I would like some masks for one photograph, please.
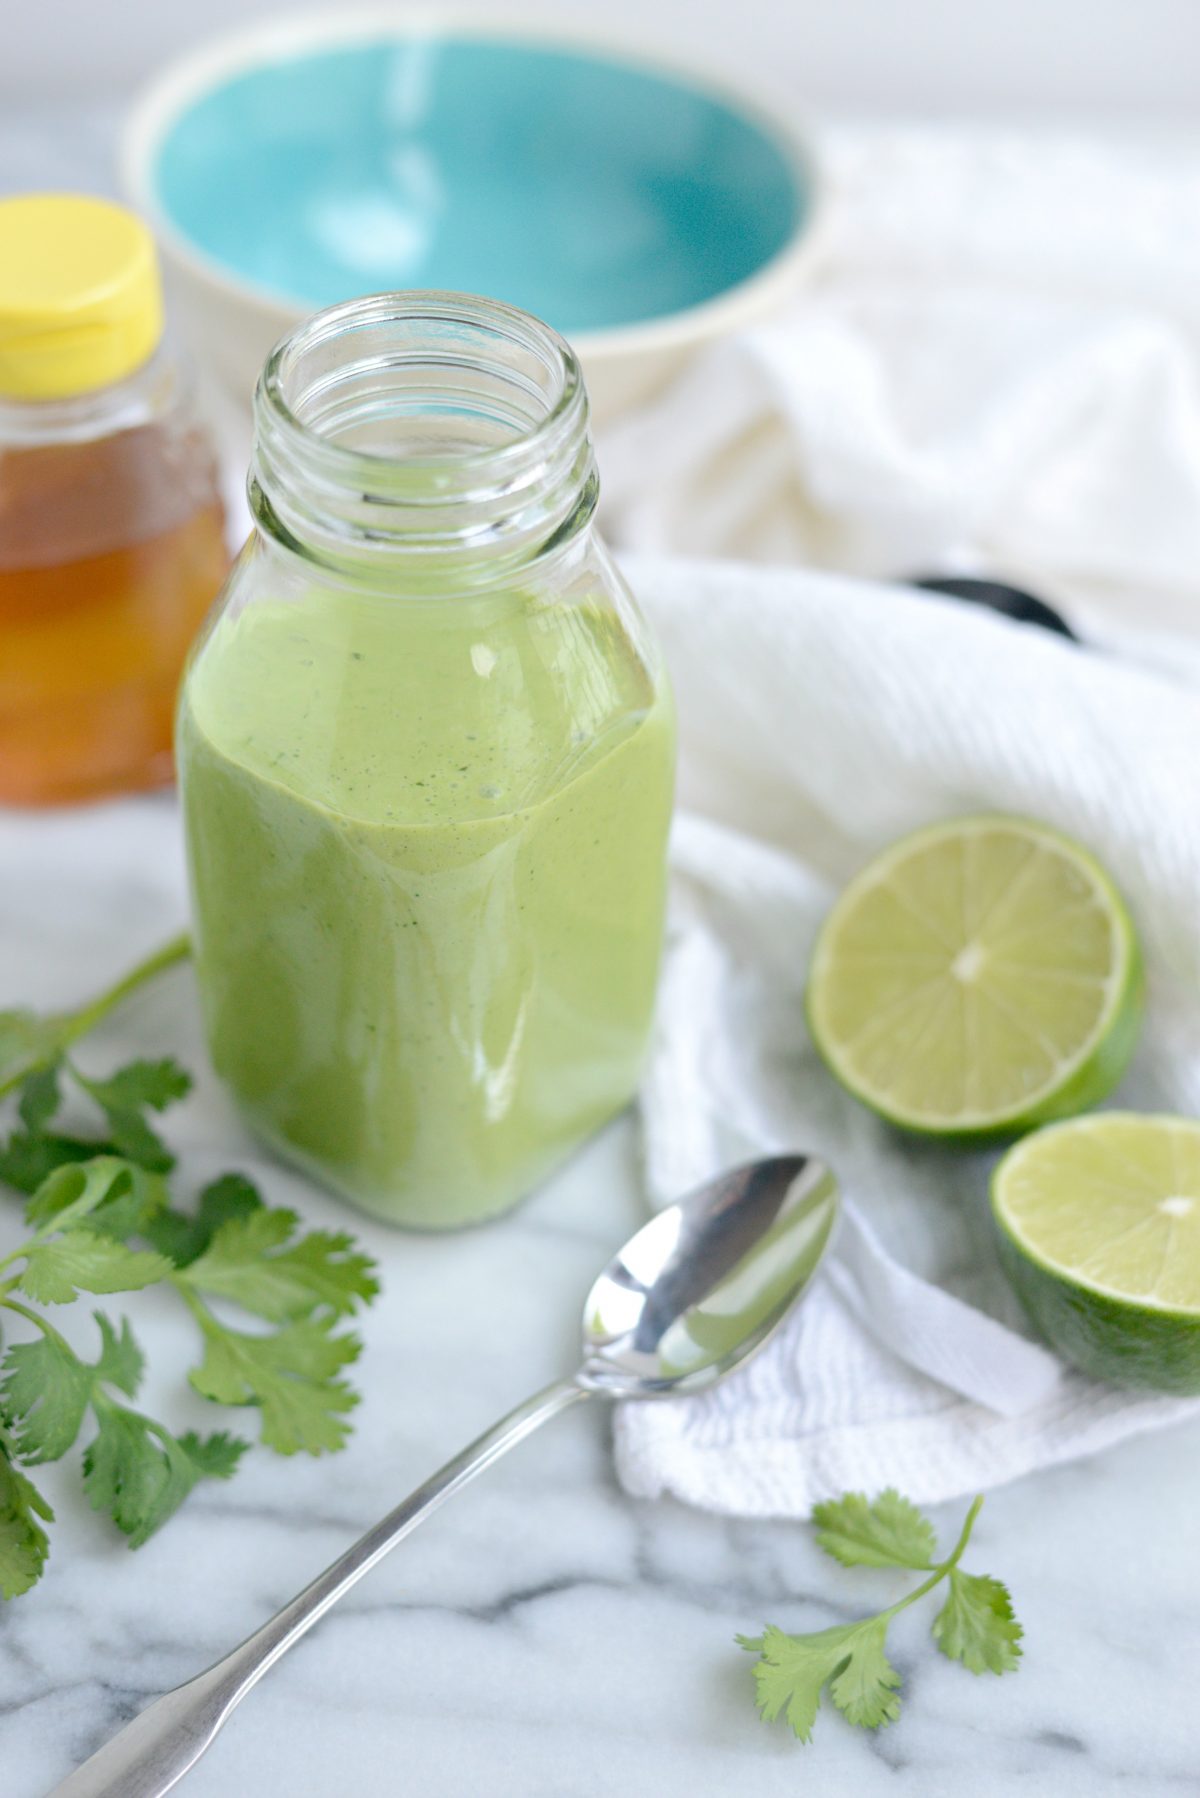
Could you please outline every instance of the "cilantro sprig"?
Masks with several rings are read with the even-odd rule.
[[[67,1012],[39,1013],[27,1008],[0,1010],[0,1098],[24,1086],[32,1076],[55,1061],[91,1031],[136,990],[165,971],[191,958],[191,945],[187,934],[178,935],[86,1004]]]
[[[78,1012],[42,1017],[28,1011],[0,1013],[0,1096],[17,1096],[17,1123],[0,1147],[0,1180],[25,1196],[26,1236],[0,1260],[0,1320],[19,1319],[33,1337],[0,1344],[0,1597],[13,1598],[37,1583],[49,1554],[53,1512],[27,1471],[63,1458],[89,1430],[81,1459],[84,1494],[137,1548],[169,1518],[201,1479],[231,1477],[249,1444],[226,1431],[177,1433],[135,1407],[145,1360],[127,1319],[93,1312],[98,1348],[91,1361],[76,1351],[44,1312],[80,1299],[159,1286],[173,1294],[197,1324],[200,1353],[187,1376],[194,1390],[217,1404],[255,1409],[262,1443],[282,1454],[332,1452],[344,1446],[357,1394],[343,1375],[361,1351],[358,1336],[342,1325],[379,1291],[373,1264],[345,1231],[303,1231],[295,1211],[267,1206],[248,1178],[229,1173],[205,1187],[193,1208],[175,1206],[167,1180],[175,1161],[151,1120],[190,1090],[190,1076],[171,1059],[137,1060],[102,1078],[79,1070],[70,1054],[76,1042],[141,983],[186,957],[188,942],[180,938]],[[58,1123],[67,1101],[90,1109],[97,1126],[84,1134]]]
[[[946,1581],[946,1597],[931,1626],[938,1649],[973,1673],[1014,1671],[1020,1658],[1022,1632],[1005,1585],[990,1576],[966,1574],[959,1566],[984,1499],[975,1497],[951,1554],[939,1561],[934,1527],[916,1506],[891,1488],[871,1500],[855,1492],[817,1506],[813,1513],[818,1545],[844,1566],[905,1569],[929,1575],[893,1605],[862,1620],[805,1634],[790,1634],[769,1625],[758,1638],[737,1637],[738,1645],[760,1656],[754,1667],[758,1707],[765,1722],[783,1717],[800,1740],[808,1743],[824,1691],[852,1725],[875,1729],[895,1721],[900,1711],[900,1676],[885,1653],[888,1627],[896,1616]]]

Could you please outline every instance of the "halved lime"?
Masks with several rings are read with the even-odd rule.
[[[953,820],[907,836],[880,855],[851,882],[821,930],[808,982],[808,1017],[815,1044],[836,1077],[865,1104],[900,1127],[923,1133],[972,1137],[1018,1132],[1092,1106],[1114,1089],[1132,1054],[1140,1013],[1141,971],[1136,935],[1124,902],[1107,873],[1087,850],[1045,825],[1015,817],[988,815]]]
[[[1057,1124],[1023,1140],[1006,1154],[993,1176],[992,1203],[1004,1264],[1033,1321],[1061,1353],[1086,1371],[1113,1382],[1184,1394],[1200,1393],[1200,1120],[1111,1112]]]

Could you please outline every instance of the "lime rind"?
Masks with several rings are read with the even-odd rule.
[[[1200,1321],[1196,1314],[1144,1306],[1084,1288],[1056,1276],[1017,1249],[1004,1230],[999,1231],[1000,1259],[1029,1319],[1042,1337],[1079,1370],[1111,1384],[1183,1396],[1200,1395]]]
[[[1200,1120],[1112,1111],[1050,1126],[1012,1148],[998,1164],[992,1179],[991,1206],[1002,1265],[1034,1326],[1067,1360],[1088,1374],[1114,1384],[1182,1396],[1200,1395],[1200,1289],[1195,1307],[1161,1301],[1151,1293],[1132,1294],[1089,1276],[1082,1268],[1051,1259],[1013,1213],[1012,1186],[1024,1166],[1073,1135],[1100,1143],[1115,1128],[1130,1127],[1148,1135],[1156,1132],[1189,1133],[1200,1143]],[[1148,1215],[1165,1195],[1155,1187],[1143,1193]],[[1087,1179],[1081,1180],[1078,1203],[1086,1203]],[[1130,1203],[1138,1197],[1131,1183]]]
[[[806,1012],[812,1040],[832,1073],[853,1096],[888,1122],[912,1133],[979,1142],[1015,1135],[1094,1106],[1114,1090],[1130,1062],[1140,1027],[1143,986],[1142,962],[1136,934],[1124,901],[1110,876],[1091,853],[1051,827],[1015,814],[980,814],[939,822],[900,839],[851,880],[818,936],[810,966],[806,992]],[[1087,901],[1099,903],[1109,927],[1112,952],[1108,976],[1093,983],[1104,995],[1099,1015],[1073,1054],[1058,1059],[1043,1083],[1002,1108],[912,1109],[896,1104],[892,1096],[860,1077],[849,1057],[840,1050],[823,1008],[826,965],[835,958],[838,932],[872,892],[885,886],[893,872],[942,841],[965,842],[974,834],[1000,838],[1008,831],[1019,842],[1045,848],[1085,876]],[[899,955],[912,967],[917,953],[911,938]],[[1071,975],[1053,967],[1044,974],[1049,981],[1071,979]]]

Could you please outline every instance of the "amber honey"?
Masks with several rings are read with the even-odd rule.
[[[198,440],[171,445],[160,426],[148,426],[90,443],[0,451],[0,802],[31,805],[65,802],[154,786],[170,779],[173,706],[187,650],[225,576],[228,564],[222,508],[216,496],[211,460]]]

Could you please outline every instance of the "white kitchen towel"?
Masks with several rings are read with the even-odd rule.
[[[601,430],[604,525],[620,549],[812,564],[894,580],[918,572],[981,570],[1030,583],[1088,617],[1129,618],[1175,628],[1196,620],[1200,571],[1200,157],[1196,144],[925,127],[825,131],[817,140],[828,196],[819,267],[786,314],[708,353],[650,406]]]
[[[1146,949],[1149,979],[1145,1035],[1120,1097],[1129,1106],[1200,1113],[1200,802],[1200,695],[1184,680],[947,602],[837,577],[695,563],[633,561],[629,570],[665,644],[681,708],[681,810],[675,834],[672,920],[653,1053],[642,1099],[649,1191],[662,1203],[722,1166],[770,1148],[808,1148],[834,1164],[850,1210],[834,1259],[790,1324],[750,1367],[704,1398],[623,1408],[617,1423],[618,1470],[628,1489],[742,1514],[802,1515],[833,1491],[896,1483],[918,1500],[937,1501],[1098,1449],[1125,1436],[1200,1411],[1197,1403],[1111,1389],[1064,1368],[1027,1337],[992,1247],[987,1211],[988,1154],[900,1138],[840,1090],[812,1050],[803,1015],[803,977],[815,929],[843,880],[874,851],[905,829],[977,808],[1035,815],[1079,836],[1108,864],[1130,899]]]

